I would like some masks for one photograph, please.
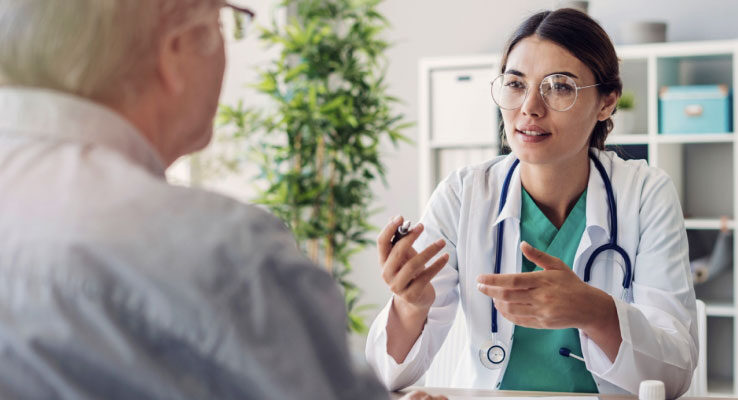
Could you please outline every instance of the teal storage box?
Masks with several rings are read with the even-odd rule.
[[[663,134],[682,133],[727,133],[732,131],[732,109],[731,92],[726,85],[693,85],[689,86],[671,86],[662,88],[659,97],[659,132]]]

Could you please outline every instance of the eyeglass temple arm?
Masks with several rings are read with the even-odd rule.
[[[234,5],[229,2],[226,2],[225,5],[239,12],[246,14],[251,18],[255,18],[255,13],[249,9],[247,8]]]

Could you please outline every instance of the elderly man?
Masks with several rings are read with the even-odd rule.
[[[282,223],[259,209],[205,191],[169,186],[163,172],[178,157],[204,147],[209,142],[225,65],[223,41],[219,27],[219,10],[226,4],[218,0],[0,0],[0,260],[0,398],[201,399],[229,398],[250,399],[385,399],[389,396],[373,375],[360,372],[348,362],[343,301],[330,276],[304,259]]]

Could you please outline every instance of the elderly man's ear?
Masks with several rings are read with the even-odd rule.
[[[157,71],[164,89],[171,94],[180,95],[185,89],[188,69],[192,54],[193,38],[189,30],[174,33],[166,36],[162,41],[159,53]]]

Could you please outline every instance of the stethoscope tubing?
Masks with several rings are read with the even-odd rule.
[[[623,288],[627,290],[630,288],[632,280],[632,266],[628,255],[623,248],[617,244],[617,211],[611,182],[604,167],[594,154],[590,152],[589,156],[602,178],[606,190],[610,221],[610,239],[608,243],[595,249],[588,259],[585,267],[583,281],[588,283],[591,277],[591,270],[594,261],[598,255],[606,251],[611,250],[616,252],[621,255],[625,264],[624,269]],[[519,163],[519,159],[515,159],[509,170],[503,183],[498,210],[498,215],[501,213],[506,203],[510,183],[514,172]],[[501,265],[502,249],[504,233],[504,221],[501,221],[498,226],[494,273],[499,274],[501,270]],[[491,330],[494,336],[498,331],[497,311],[492,299]]]

